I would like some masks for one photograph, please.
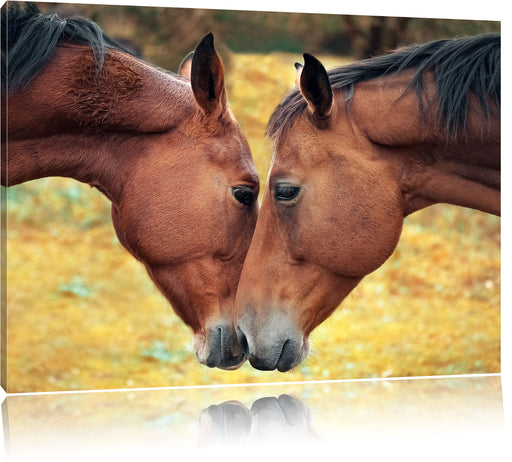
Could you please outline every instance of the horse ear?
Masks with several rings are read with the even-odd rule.
[[[302,94],[306,100],[311,111],[315,117],[321,120],[328,118],[331,112],[333,98],[332,91],[327,72],[322,64],[314,56],[304,53],[304,65],[300,77],[300,89]]]
[[[194,51],[190,51],[184,58],[180,64],[178,70],[178,74],[183,77],[189,80],[191,79],[191,66],[193,55],[194,55]]]
[[[226,94],[224,84],[224,71],[222,62],[215,49],[213,34],[209,33],[200,42],[197,46],[192,57],[191,74],[191,84],[194,96],[198,104],[206,115],[210,115],[219,114],[226,110],[227,104]]]

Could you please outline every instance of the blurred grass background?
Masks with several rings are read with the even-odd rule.
[[[143,267],[119,244],[111,224],[109,202],[97,191],[70,179],[46,178],[7,189],[8,392],[18,392],[235,383],[500,372],[500,218],[475,211],[441,204],[407,217],[400,245],[386,264],[362,282],[330,319],[312,333],[312,355],[295,370],[287,373],[256,371],[246,364],[236,372],[226,372],[199,365],[191,350],[191,333],[149,279]],[[45,5],[49,11],[78,12],[99,22],[109,35],[123,38],[138,47],[145,59],[173,70],[204,33],[213,30],[226,66],[230,103],[249,141],[260,178],[263,185],[270,161],[270,144],[264,137],[266,123],[274,107],[294,83],[294,61],[300,61],[302,50],[314,51],[327,67],[348,62],[361,54],[364,33],[376,22],[372,18],[348,17],[360,27],[359,42],[347,30],[347,16],[233,12],[82,5]],[[499,29],[499,23],[411,19],[401,39],[407,42]],[[336,30],[348,43],[335,55]],[[171,36],[173,32],[183,34],[181,39]],[[167,50],[178,50],[174,59]]]

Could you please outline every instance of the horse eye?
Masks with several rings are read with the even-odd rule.
[[[253,190],[247,186],[236,186],[231,188],[233,195],[237,201],[249,207],[253,204],[255,197]]]
[[[288,184],[276,184],[274,191],[274,199],[278,201],[290,201],[296,198],[300,191],[300,187],[295,186]]]

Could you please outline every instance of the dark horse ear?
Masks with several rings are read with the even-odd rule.
[[[309,108],[315,117],[321,120],[329,117],[331,111],[333,98],[332,91],[327,72],[322,64],[314,56],[304,53],[304,65],[300,77],[300,89],[302,94],[308,103]]]
[[[206,115],[218,115],[226,109],[226,94],[224,86],[224,71],[222,62],[215,49],[213,34],[209,33],[201,41],[197,46],[193,55],[191,69],[191,85],[196,101]]]

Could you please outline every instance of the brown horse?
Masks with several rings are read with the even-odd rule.
[[[8,83],[6,104],[2,104],[2,185],[9,186],[47,176],[70,177],[98,188],[112,203],[112,219],[119,240],[130,253],[144,264],[153,281],[171,303],[175,311],[194,331],[194,348],[199,361],[211,367],[233,368],[244,362],[245,356],[238,345],[232,319],[236,288],[257,217],[258,180],[247,141],[229,108],[224,85],[223,65],[215,50],[211,33],[204,37],[195,50],[189,81],[135,58],[106,37],[94,23],[78,18],[64,20],[41,14],[36,9],[15,7],[2,11],[2,28],[8,28],[8,42],[2,52],[2,81]]]
[[[259,369],[285,371],[299,364],[308,354],[310,332],[328,317],[362,278],[382,265],[395,249],[400,236],[404,217],[422,208],[437,203],[448,203],[500,215],[500,37],[492,35],[434,42],[401,50],[327,72],[318,59],[306,54],[299,86],[287,95],[272,115],[267,131],[274,143],[274,154],[254,235],[242,272],[237,295],[237,322],[239,339],[253,366]]]

